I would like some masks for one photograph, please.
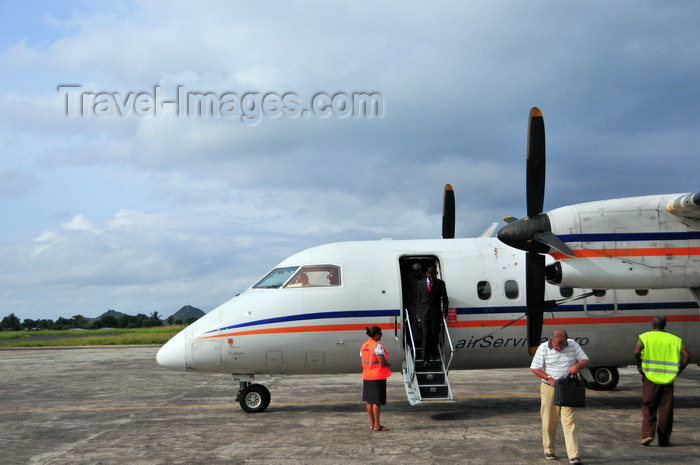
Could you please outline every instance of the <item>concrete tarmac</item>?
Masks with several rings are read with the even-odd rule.
[[[257,380],[271,389],[272,403],[264,414],[245,414],[234,400],[237,388],[229,376],[172,372],[155,364],[156,347],[101,347],[96,348],[0,350],[0,464],[57,464],[297,464],[521,464],[568,463],[560,428],[557,439],[557,461],[544,461],[540,430],[538,380],[526,368],[451,372],[450,379],[457,402],[409,406],[399,372],[388,380],[388,403],[382,410],[381,421],[391,431],[371,432],[365,407],[361,400],[361,373],[336,376],[265,376]],[[635,368],[622,368],[619,386],[612,392],[587,391],[587,407],[578,410],[582,458],[586,464],[698,463],[700,452],[700,368],[693,364],[677,379],[673,447],[640,446],[641,384]]]

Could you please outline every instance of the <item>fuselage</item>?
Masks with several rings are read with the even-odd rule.
[[[383,343],[389,352],[393,370],[400,369],[404,353],[407,302],[406,285],[412,263],[434,263],[446,284],[450,310],[448,326],[452,349],[456,350],[450,369],[525,367],[530,365],[525,327],[525,253],[505,245],[494,237],[472,239],[392,240],[334,243],[307,249],[286,259],[261,281],[210,312],[186,328],[162,347],[158,354],[158,363],[169,368],[184,371],[254,374],[320,374],[358,372],[360,368],[359,347],[367,339],[365,327],[379,325],[384,331]],[[697,300],[689,289],[608,290],[601,294],[558,306],[544,317],[543,342],[553,329],[562,328],[584,348],[594,366],[624,366],[634,362],[633,351],[639,334],[650,329],[652,317],[665,314],[669,322],[667,330],[683,338],[692,355],[700,354],[700,311]],[[547,285],[547,299],[560,299],[564,296],[582,294],[585,290]],[[302,274],[311,276],[311,282],[296,282]]]

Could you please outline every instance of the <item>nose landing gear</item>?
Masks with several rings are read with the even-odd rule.
[[[270,392],[264,385],[252,383],[253,375],[247,376],[242,380],[240,375],[234,375],[234,381],[239,381],[240,385],[239,390],[235,399],[240,405],[243,410],[248,413],[259,413],[264,411],[269,406],[271,398]]]

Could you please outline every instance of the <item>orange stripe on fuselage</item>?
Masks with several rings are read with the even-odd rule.
[[[336,325],[318,325],[296,326],[269,328],[232,332],[203,337],[198,339],[206,339],[222,337],[228,337],[245,335],[268,334],[300,333],[315,332],[331,332],[354,331],[362,331],[366,329],[367,324],[338,324]],[[379,327],[383,330],[393,330],[395,327],[400,330],[400,325],[391,323],[374,325]]]
[[[324,332],[362,331],[366,329],[366,324],[339,324],[337,325],[323,325],[293,326],[231,332],[203,337],[198,339],[222,338],[249,335],[278,334]],[[563,326],[574,325],[644,323],[650,323],[650,315],[642,316],[581,317],[559,318],[544,321],[544,325],[559,325]],[[502,327],[513,321],[511,320],[463,320],[448,324],[448,328]],[[666,315],[667,322],[700,322],[700,314],[692,315]],[[383,330],[392,330],[396,327],[393,323],[376,325]],[[523,318],[509,326],[525,326],[527,321]],[[400,324],[395,328],[400,330]]]
[[[573,251],[576,258],[622,257],[679,256],[695,256],[700,255],[700,247],[666,247],[664,248],[631,248],[609,249],[578,249]],[[559,260],[568,259],[572,258],[560,252],[554,252],[550,254],[554,259]]]

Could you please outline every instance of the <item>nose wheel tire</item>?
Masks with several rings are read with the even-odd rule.
[[[238,397],[239,403],[243,410],[248,413],[258,413],[264,411],[269,405],[271,398],[269,390],[264,386],[260,384],[251,384],[240,393]]]

